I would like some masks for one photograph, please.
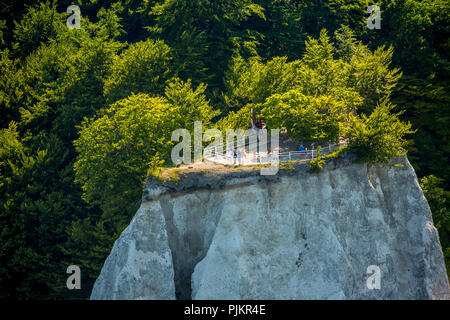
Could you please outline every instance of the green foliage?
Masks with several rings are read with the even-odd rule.
[[[330,43],[330,39],[327,34],[326,30],[322,30],[319,39],[317,39],[310,37],[308,41],[306,42],[306,46],[305,53],[303,57],[303,61],[309,66],[315,68],[319,67],[323,62],[329,60],[333,58],[334,46]]]
[[[298,141],[336,141],[340,135],[340,128],[345,118],[344,115],[345,106],[341,103],[336,101],[330,96],[322,96],[316,97],[303,95],[299,90],[291,90],[283,94],[277,94],[273,95],[262,105],[261,114],[269,128],[286,128],[288,134],[295,138]]]
[[[335,31],[335,47],[336,55],[344,60],[349,63],[351,58],[354,54],[358,46],[358,42],[357,41],[356,36],[352,30],[346,25],[342,25],[339,29]]]
[[[225,106],[226,110],[238,110],[247,104],[256,104],[264,102],[270,95],[285,92],[291,88],[296,81],[299,62],[288,63],[286,57],[277,57],[263,64],[258,57],[254,57],[246,61],[240,56],[235,56],[230,69],[227,73],[226,82],[227,91],[224,97]]]
[[[7,28],[6,25],[6,21],[4,20],[0,20],[0,48],[2,48],[5,44],[4,34],[4,30]]]
[[[168,102],[161,98],[152,98],[144,94],[138,94],[117,102],[105,110],[105,114],[91,122],[86,120],[81,126],[80,137],[73,143],[80,155],[74,167],[77,176],[75,181],[83,185],[86,201],[94,203],[98,201],[106,208],[110,206],[114,207],[121,203],[130,203],[138,200],[141,183],[147,170],[147,164],[158,150],[166,154],[172,145],[168,132],[162,131],[164,124],[170,122],[171,108]],[[107,201],[101,201],[103,197],[113,200],[112,195],[120,195],[122,196],[112,203]]]
[[[332,152],[328,153],[325,156],[324,154],[324,159],[326,159],[337,158],[340,154],[344,154],[349,151],[350,148],[347,146],[338,149]]]
[[[450,153],[450,133],[449,129],[450,115],[450,98],[449,87],[441,75],[433,75],[423,79],[418,79],[414,77],[408,77],[404,78],[396,92],[393,100],[401,109],[404,113],[402,117],[410,120],[417,132],[409,137],[413,139],[408,149],[408,155],[416,170],[421,175],[425,175],[436,174],[445,181],[446,190],[450,190],[450,168],[448,164]]]
[[[23,94],[19,87],[18,80],[19,82],[20,75],[17,70],[17,62],[10,58],[10,51],[6,49],[7,50],[0,51],[0,73],[2,76],[0,79],[0,112],[2,115],[0,122],[0,128],[7,127],[9,122],[13,120],[17,120],[17,112],[16,108],[20,99]]]
[[[165,40],[173,49],[177,60],[182,62],[180,76],[186,75],[199,83],[206,82],[212,92],[217,92],[222,86],[224,73],[234,52],[238,51],[242,53],[253,52],[257,42],[256,35],[251,26],[245,22],[252,18],[264,19],[263,8],[250,0],[229,0],[219,1],[183,0],[176,1],[170,0],[164,0],[154,5],[151,11],[156,20],[156,24],[148,28],[150,32]]]
[[[355,116],[351,116],[351,126],[347,127],[346,134],[349,142],[349,146],[356,149],[360,161],[372,163],[380,163],[387,164],[391,158],[406,154],[405,148],[408,142],[405,139],[405,135],[415,132],[411,128],[411,124],[400,121],[399,117],[399,113],[391,113],[394,106],[385,100],[378,105],[369,117],[363,114],[359,117]]]
[[[74,183],[73,164],[75,153],[72,142],[77,133],[75,126],[85,117],[93,114],[104,106],[105,100],[102,95],[104,78],[109,74],[113,58],[121,45],[96,32],[103,30],[83,19],[84,28],[70,31],[65,27],[61,31],[55,28],[50,40],[35,44],[30,39],[36,39],[31,28],[40,18],[28,18],[44,14],[33,7],[32,12],[20,25],[26,26],[24,34],[19,40],[30,44],[23,47],[13,48],[7,56],[4,50],[2,65],[3,70],[1,92],[7,96],[2,104],[8,108],[11,119],[17,119],[17,125],[3,132],[10,142],[2,144],[0,153],[8,158],[2,162],[1,225],[5,227],[0,235],[1,248],[0,253],[0,277],[1,297],[39,298],[72,297],[77,295],[88,296],[89,286],[81,293],[68,292],[65,286],[67,266],[75,263],[85,268],[81,260],[76,261],[76,249],[69,253],[69,235],[67,231],[73,223],[88,216],[95,220],[98,215],[98,209],[88,206],[81,198],[81,189]],[[96,277],[86,268],[86,279]]]
[[[303,50],[306,37],[305,27],[303,21],[303,14],[304,6],[301,1],[267,0],[254,1],[263,8],[265,19],[254,18],[250,18],[248,22],[254,30],[255,39],[259,44],[257,52],[266,59],[273,57],[282,56],[290,57],[290,59],[298,59],[301,55]]]
[[[108,9],[102,8],[98,11],[97,16],[99,20],[97,24],[98,29],[97,34],[101,37],[107,39],[117,39],[126,33],[123,29],[123,25],[121,23],[123,19],[119,15],[124,11],[124,7],[122,6],[121,2],[116,2]]]
[[[448,59],[448,54],[443,49],[448,46],[448,13],[450,9],[450,2],[443,0],[380,0],[379,5],[382,11],[382,32],[371,32],[365,29],[362,35],[365,39],[370,40],[370,44],[372,48],[385,44],[394,46],[396,53],[394,61],[396,65],[401,65],[404,72],[413,73],[430,74],[442,58]]]
[[[35,50],[44,43],[48,43],[50,40],[55,38],[57,34],[63,32],[67,27],[62,23],[65,23],[64,15],[57,12],[55,3],[45,2],[30,8],[19,23],[15,23],[14,37],[15,41],[13,46],[20,57],[25,57]]]
[[[20,138],[19,133],[17,130],[17,123],[11,121],[8,128],[0,129],[0,188],[5,186],[12,181],[12,177],[21,175],[28,169],[32,168],[37,162],[41,162],[44,158],[46,154],[46,150],[39,150],[34,158],[30,153],[30,149],[24,146]]]
[[[259,57],[253,57],[247,61],[236,55],[226,76],[226,92],[223,97],[225,110],[237,111],[248,104],[257,104],[264,103],[272,94],[281,94],[295,88],[299,89],[305,95],[315,96],[322,95],[329,95],[346,105],[348,112],[358,110],[368,113],[372,111],[378,101],[389,97],[401,74],[398,69],[389,69],[392,49],[377,48],[373,53],[365,46],[352,40],[353,34],[347,28],[342,28],[336,32],[336,37],[340,39],[338,51],[335,55],[335,49],[324,29],[318,39],[310,38],[306,43],[306,50],[302,59],[288,62],[286,57],[278,57],[263,63]],[[347,49],[342,48],[347,40]],[[342,50],[346,50],[345,55]]]
[[[242,108],[238,111],[233,111],[229,112],[227,116],[220,119],[217,123],[217,128],[221,131],[224,136],[227,129],[241,129],[245,131],[251,127],[251,113],[252,105],[248,104]]]
[[[212,118],[218,114],[209,105],[204,96],[205,86],[201,85],[196,90],[192,90],[190,82],[185,83],[179,80],[173,80],[166,88],[165,97],[151,97],[146,94],[137,94],[118,101],[106,109],[97,117],[84,121],[80,129],[80,136],[74,143],[79,155],[74,167],[76,175],[75,181],[81,184],[84,191],[84,199],[90,203],[97,204],[107,212],[139,201],[140,191],[153,158],[157,156],[169,164],[171,148],[175,145],[171,140],[171,132],[182,127],[192,131],[194,121],[201,120],[206,129]]]
[[[365,46],[360,45],[355,51],[350,60],[351,75],[349,80],[350,86],[354,87],[357,92],[364,98],[364,103],[361,111],[367,113],[371,112],[378,102],[389,97],[393,89],[402,75],[398,68],[389,69],[393,52],[392,46],[385,50],[383,46],[376,49],[373,53]]]
[[[162,94],[166,81],[171,77],[170,62],[172,58],[170,54],[171,49],[162,41],[154,41],[150,40],[143,41],[133,44],[122,53],[119,58],[115,60],[112,70],[111,76],[105,82],[104,93],[109,102],[114,102],[135,93]]]
[[[11,123],[10,128],[0,131],[0,161],[1,181],[0,186],[2,197],[0,201],[0,222],[3,227],[0,236],[1,245],[0,258],[0,293],[1,297],[22,298],[41,298],[45,296],[49,298],[56,295],[55,289],[58,285],[63,283],[65,277],[64,270],[67,265],[59,246],[67,240],[65,229],[71,222],[71,215],[76,216],[79,212],[76,203],[80,196],[76,191],[70,188],[71,179],[70,174],[71,170],[67,171],[63,166],[68,156],[60,155],[55,159],[55,149],[51,148],[47,150],[32,150],[26,146],[26,140],[20,139],[15,123]],[[61,144],[56,147],[64,148]],[[41,174],[46,171],[48,175]]]
[[[227,74],[227,91],[224,97],[225,110],[233,110],[219,123],[219,127],[248,128],[250,121],[250,110],[253,109],[254,114],[264,117],[270,128],[285,128],[290,135],[299,141],[329,140],[336,141],[340,135],[342,127],[349,122],[349,114],[357,112],[370,112],[372,104],[382,98],[388,98],[400,75],[397,69],[390,70],[389,66],[392,49],[385,50],[381,47],[373,53],[365,46],[353,40],[353,33],[344,27],[335,33],[340,40],[338,57],[346,49],[346,56],[335,59],[335,49],[326,31],[322,30],[318,39],[310,38],[306,43],[306,51],[301,61],[287,62],[287,58],[275,58],[264,63],[256,56],[247,61],[237,55]],[[343,50],[345,40],[348,48]]]
[[[310,0],[304,0],[302,3],[302,19],[305,30],[306,33],[313,36],[318,36],[319,32],[326,26],[328,30],[333,31],[339,28],[340,25],[344,24],[349,26],[353,30],[361,30],[365,28],[367,15],[365,13],[369,2],[365,0],[355,0],[351,1],[345,0],[324,0],[320,1]]]
[[[323,164],[324,164],[326,160],[321,156],[321,147],[319,146],[316,150],[316,157],[309,162],[309,167],[311,171],[316,172],[320,172],[323,168]]]

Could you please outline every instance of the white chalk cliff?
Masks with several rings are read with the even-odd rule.
[[[261,176],[259,170],[248,171],[232,170],[226,173],[208,172],[186,173],[180,180],[164,183],[149,179],[145,188],[141,207],[114,245],[93,288],[91,299],[355,299],[441,299],[449,296],[450,291],[437,231],[433,224],[430,210],[413,169],[405,156],[396,160],[404,167],[392,167],[353,163],[351,154],[337,159],[329,159],[319,173],[312,173],[305,164],[282,169],[276,176]],[[367,268],[374,265],[380,268],[380,289],[369,289]]]

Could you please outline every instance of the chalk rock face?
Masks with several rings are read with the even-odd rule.
[[[258,170],[243,172],[236,170],[221,174],[194,174],[175,183],[158,184],[154,181],[147,182],[142,206],[129,226],[116,242],[94,287],[92,298],[153,299],[253,299],[440,299],[449,297],[450,291],[437,231],[433,224],[430,210],[413,170],[405,156],[396,160],[404,167],[392,167],[353,163],[350,156],[328,160],[321,172],[312,174],[304,164],[283,169],[275,176],[260,176]]]
[[[91,299],[96,300],[125,299],[175,299],[174,275],[172,263],[172,256],[169,248],[164,219],[158,202],[143,204],[130,224],[116,241],[110,254],[106,260],[99,277],[95,283],[91,295]]]

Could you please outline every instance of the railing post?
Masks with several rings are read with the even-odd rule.
[[[289,152],[289,161],[291,161],[291,152]]]

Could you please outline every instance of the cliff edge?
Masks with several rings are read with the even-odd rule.
[[[276,176],[261,176],[258,168],[227,169],[219,166],[204,170],[174,169],[166,178],[150,179],[145,186],[141,206],[130,224],[116,241],[93,288],[91,299],[377,299],[444,299],[449,297],[450,291],[437,231],[433,224],[431,213],[414,171],[405,156],[395,160],[403,166],[395,167],[354,163],[354,157],[351,153],[327,160],[321,172],[311,172],[307,165],[296,163],[283,164]],[[379,276],[379,286],[374,288],[368,284],[374,276]],[[379,274],[367,273],[370,268],[379,270]]]

